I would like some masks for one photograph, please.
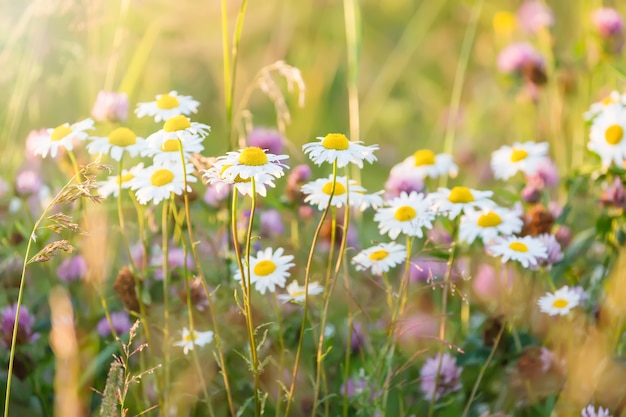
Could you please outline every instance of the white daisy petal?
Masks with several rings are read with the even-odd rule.
[[[307,292],[309,296],[314,295],[318,295],[324,291],[323,287],[317,282],[309,282],[308,289],[304,286],[300,286],[296,280],[293,280],[286,288],[288,294],[278,294],[276,297],[284,303],[288,302],[299,303],[303,303],[306,297]]]
[[[184,327],[181,333],[182,340],[175,342],[173,346],[178,346],[183,347],[183,352],[186,356],[190,350],[193,350],[196,345],[200,347],[204,346],[212,342],[214,333],[211,331],[200,332],[195,330],[192,333],[188,328]]]
[[[390,243],[382,243],[359,252],[351,261],[355,266],[357,271],[370,269],[373,274],[380,275],[387,272],[392,268],[404,262],[406,258],[406,246],[391,241]]]
[[[537,301],[541,311],[550,315],[567,315],[571,309],[580,304],[580,293],[577,291],[564,286],[556,291],[555,293],[549,293],[545,295]]]
[[[508,236],[521,232],[523,225],[523,221],[517,212],[500,207],[494,207],[481,210],[469,210],[462,216],[459,231],[459,239],[470,244],[479,238],[485,243],[488,243],[498,236]]]
[[[436,154],[432,151],[427,149],[422,149],[417,151],[412,155],[408,157],[402,162],[391,169],[393,175],[398,171],[402,171],[406,173],[411,173],[420,179],[428,178],[436,178],[445,175],[452,177],[456,176],[458,172],[458,166],[454,163],[451,155],[447,154]]]
[[[139,203],[144,205],[150,202],[157,204],[164,200],[169,198],[172,193],[179,195],[183,193],[185,181],[181,163],[177,164],[153,165],[138,172],[131,187],[136,192],[136,196]],[[197,178],[192,175],[194,169],[192,164],[186,164],[187,177],[186,180],[187,184],[196,182]],[[189,192],[192,187],[188,187]]]
[[[491,207],[495,205],[489,198],[493,195],[493,191],[480,191],[460,186],[451,189],[445,188],[440,188],[437,192],[429,194],[428,198],[431,202],[434,210],[447,216],[451,219],[456,218],[461,213],[471,209],[481,209]]]
[[[119,162],[125,152],[132,157],[136,156],[145,152],[147,148],[147,144],[144,138],[139,137],[131,130],[124,127],[114,129],[107,137],[90,137],[90,143],[87,144],[87,150],[91,155],[102,154],[108,154],[114,160]]]
[[[593,121],[590,131],[590,140],[587,146],[589,150],[599,155],[602,161],[603,167],[609,167],[613,162],[617,167],[622,167],[626,158],[626,140],[624,140],[624,135],[626,131],[626,110],[622,104],[614,104],[606,107]]]
[[[529,176],[535,174],[541,162],[546,159],[549,145],[545,142],[539,143],[529,141],[524,143],[515,142],[512,147],[507,145],[503,146],[499,149],[493,152],[491,158],[491,167],[494,173],[494,177],[498,179],[506,180],[513,176],[520,171]]]
[[[423,228],[430,229],[437,214],[431,209],[429,202],[422,193],[412,192],[409,194],[402,192],[400,196],[391,200],[387,203],[389,207],[379,208],[375,214],[374,219],[378,224],[379,230],[381,234],[388,234],[392,240],[397,238],[401,233],[410,236],[423,237]]]
[[[250,283],[255,285],[255,288],[263,295],[266,291],[275,292],[277,286],[281,288],[285,286],[286,280],[291,274],[287,271],[296,264],[291,262],[295,257],[291,255],[283,255],[285,249],[277,248],[274,252],[271,247],[258,252],[256,256],[250,256]],[[235,280],[241,280],[242,276],[241,271],[237,270],[234,277]],[[247,271],[245,264],[243,269]]]
[[[189,115],[197,112],[197,108],[200,103],[189,96],[178,95],[177,91],[171,91],[170,93],[157,95],[156,101],[139,103],[135,111],[139,118],[146,116],[154,117],[155,122],[161,122],[176,116],[183,115]]]
[[[47,129],[47,135],[38,136],[32,148],[35,155],[41,155],[44,159],[49,155],[53,158],[57,157],[58,150],[62,148],[69,151],[73,150],[73,140],[84,141],[89,135],[84,131],[93,129],[94,123],[92,119],[86,119],[71,125],[67,123],[60,125],[53,129]]]
[[[486,248],[488,253],[492,256],[501,256],[502,263],[512,260],[520,262],[524,268],[537,265],[540,259],[545,259],[547,256],[547,248],[540,239],[530,236],[519,237],[515,236],[499,237]]]
[[[98,182],[98,191],[101,196],[105,198],[111,196],[117,197],[119,193],[120,176],[118,175],[108,176],[107,180]],[[133,187],[136,175],[144,169],[143,163],[141,163],[129,170],[123,169],[121,177],[121,181],[122,189],[130,189]]]
[[[349,141],[344,134],[331,133],[323,137],[317,137],[320,142],[313,142],[303,145],[302,149],[316,165],[320,165],[325,162],[332,163],[336,162],[338,167],[344,167],[350,163],[354,163],[362,169],[364,160],[370,163],[374,162],[376,159],[373,152],[378,149],[378,145],[363,146],[360,141]]]

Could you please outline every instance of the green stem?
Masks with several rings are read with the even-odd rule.
[[[169,381],[170,367],[170,318],[169,314],[170,310],[169,297],[169,263],[168,259],[169,253],[168,223],[169,209],[169,200],[165,199],[163,204],[162,211],[162,260],[163,282],[164,317],[164,326],[163,330],[164,334],[163,353],[164,368],[163,397],[165,410],[167,410],[167,385]],[[174,204],[172,196],[172,205]]]

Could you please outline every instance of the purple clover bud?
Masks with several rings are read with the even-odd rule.
[[[609,8],[600,8],[591,15],[592,22],[602,41],[605,52],[612,54],[619,54],[622,50],[624,42],[624,24],[622,16],[615,9]]]
[[[87,264],[84,258],[80,255],[76,255],[64,259],[58,267],[56,271],[59,279],[68,283],[73,282],[79,280],[85,276],[87,272]]]
[[[124,334],[128,332],[132,326],[132,324],[128,315],[125,311],[121,311],[117,312],[111,312],[110,315],[112,324],[115,331],[118,336]],[[107,318],[103,317],[97,324],[97,331],[101,337],[105,337],[111,334],[111,327]]]
[[[272,129],[254,128],[248,135],[248,146],[261,148],[268,151],[268,153],[277,155],[282,154],[284,138],[280,132]]]
[[[272,209],[263,211],[260,215],[260,232],[262,236],[270,237],[282,235],[284,231],[284,226],[281,213],[277,210]]]
[[[388,178],[384,186],[387,198],[399,197],[402,192],[409,194],[413,191],[420,193],[424,191],[424,180],[408,170],[400,169],[393,169],[390,173]]]
[[[517,11],[517,20],[520,27],[528,33],[536,33],[545,28],[551,27],[554,23],[554,16],[551,10],[544,2],[537,0],[527,0],[521,5]]]
[[[420,388],[426,399],[430,402],[433,398],[437,400],[453,392],[460,390],[462,387],[460,379],[462,368],[457,367],[455,358],[447,353],[439,354],[432,358],[427,359],[420,371],[421,383]]]
[[[39,338],[39,334],[33,332],[33,327],[35,320],[34,316],[29,311],[27,307],[21,305],[18,320],[18,327],[16,345],[19,345],[31,343],[35,341]],[[10,306],[5,307],[0,314],[1,323],[0,324],[0,343],[7,347],[11,347],[12,336],[14,329],[15,318],[17,309],[17,303]]]
[[[36,171],[30,170],[24,170],[17,174],[15,182],[15,187],[18,195],[23,196],[28,196],[36,194],[41,190],[43,183],[40,175]]]
[[[98,94],[91,113],[94,119],[101,122],[123,122],[127,120],[129,108],[129,104],[127,96],[125,93],[119,93],[104,91],[100,91]]]

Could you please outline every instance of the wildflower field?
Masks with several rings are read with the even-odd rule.
[[[626,63],[624,56],[626,3],[616,0],[265,0],[180,1],[151,0],[0,0],[0,146],[0,406],[4,417],[261,416],[362,417],[626,417]]]

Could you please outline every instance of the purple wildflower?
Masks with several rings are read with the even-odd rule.
[[[601,407],[599,407],[597,412],[595,411],[595,407],[591,406],[593,405],[589,405],[581,411],[581,416],[584,417],[613,417],[609,414],[609,410]]]
[[[414,282],[424,282],[433,280],[444,277],[446,270],[446,261],[433,258],[419,257],[411,260],[410,276],[410,280]]]
[[[426,399],[429,401],[433,399],[437,400],[444,396],[456,391],[460,390],[462,386],[460,380],[462,368],[456,366],[456,359],[448,353],[443,353],[431,358],[427,359],[420,371],[420,375],[421,379],[420,388]]]
[[[526,42],[512,43],[500,52],[497,62],[500,71],[508,74],[520,72],[526,68],[533,66],[544,68],[544,60],[540,53],[530,44]]]
[[[540,267],[545,267],[549,269],[555,264],[559,262],[563,259],[564,255],[562,251],[561,246],[553,234],[544,233],[539,235],[538,237],[542,243],[546,246],[547,252],[547,257],[545,258],[538,259],[538,263],[534,266],[531,266],[531,269],[537,269]]]
[[[110,312],[111,321],[117,335],[121,335],[127,333],[132,326],[132,324],[128,315],[125,311],[121,311],[117,312]],[[111,334],[111,326],[110,326],[107,318],[103,317],[97,324],[97,330],[101,337],[105,337]]]
[[[84,258],[80,255],[76,255],[64,259],[58,267],[56,271],[59,279],[68,283],[73,282],[79,280],[86,275],[87,271],[87,264]]]
[[[27,307],[21,305],[18,320],[18,330],[17,334],[16,345],[31,343],[37,340],[39,337],[39,333],[33,333],[33,327],[35,320],[34,316],[29,311]],[[0,314],[0,343],[7,347],[11,347],[12,336],[14,329],[15,318],[17,310],[17,302],[11,306],[5,307]]]
[[[277,236],[283,234],[284,230],[284,226],[281,213],[277,210],[272,209],[263,211],[260,215],[260,231],[261,235],[266,237]]]
[[[413,191],[420,193],[424,191],[424,180],[407,169],[393,169],[390,173],[384,187],[386,193],[385,195],[388,199],[400,196],[401,192],[405,192],[409,194]]]
[[[542,29],[551,27],[554,23],[554,16],[551,10],[544,2],[537,0],[527,0],[521,5],[517,11],[517,20],[521,28],[528,33],[537,33]]]
[[[94,119],[101,122],[123,122],[127,120],[129,107],[128,97],[127,97],[126,93],[119,93],[104,91],[100,91],[98,94],[91,113]]]
[[[268,151],[269,153],[277,155],[282,154],[284,138],[279,131],[271,129],[255,128],[248,135],[248,146],[261,148]]]
[[[15,187],[18,195],[23,196],[28,196],[37,194],[41,190],[43,183],[40,175],[36,171],[30,170],[24,170],[17,174],[15,182]]]

